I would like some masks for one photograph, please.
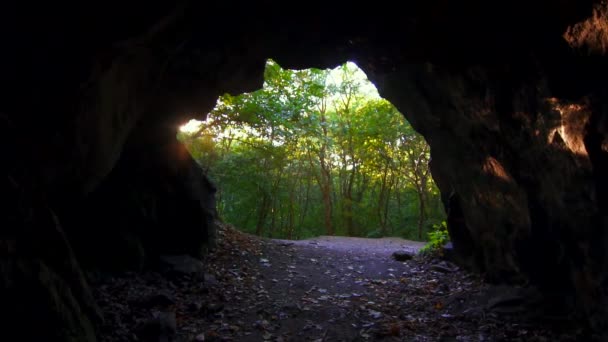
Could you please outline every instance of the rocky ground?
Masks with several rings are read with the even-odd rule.
[[[310,240],[296,241],[262,239],[241,233],[231,227],[222,225],[217,249],[202,262],[186,258],[165,260],[163,271],[115,276],[98,276],[94,278],[95,293],[106,319],[102,329],[103,341],[408,341],[579,341],[585,338],[567,314],[540,319],[539,310],[543,306],[532,290],[487,285],[478,278],[445,261],[416,257],[406,261],[397,261],[392,257],[394,252],[415,253],[423,244],[400,239],[373,239],[322,237]]]

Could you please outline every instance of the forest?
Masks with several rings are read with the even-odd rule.
[[[192,120],[180,128],[178,136],[217,187],[218,212],[221,219],[248,233],[271,238],[300,239],[323,235],[366,237],[396,236],[416,240],[426,240],[429,233],[446,219],[438,191],[429,171],[430,150],[424,138],[416,132],[393,105],[380,97],[374,86],[354,63],[348,62],[333,69],[288,70],[268,59],[265,70],[263,88],[254,92],[236,95],[224,94],[204,121]]]

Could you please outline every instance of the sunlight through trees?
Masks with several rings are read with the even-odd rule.
[[[379,96],[375,87],[354,63],[349,62],[331,70],[308,69],[302,70],[285,70],[270,59],[266,65],[264,86],[261,90],[236,96],[227,94],[218,99],[217,105],[204,122],[192,121],[183,126],[178,135],[218,187],[218,211],[224,220],[250,233],[277,238],[298,239],[321,235],[365,236],[369,237],[394,236],[424,240],[432,225],[443,221],[444,215],[438,192],[429,172],[429,148],[422,136],[418,135],[393,105]]]

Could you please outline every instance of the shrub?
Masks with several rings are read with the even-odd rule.
[[[442,248],[449,240],[449,235],[447,229],[447,225],[445,221],[443,221],[439,224],[434,224],[432,230],[428,234],[429,240],[425,246],[419,252],[425,254],[430,253],[434,253],[441,254]]]

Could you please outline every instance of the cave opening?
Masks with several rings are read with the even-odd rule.
[[[0,126],[4,160],[1,169],[0,195],[3,203],[0,272],[1,317],[14,340],[103,341],[146,340],[374,340],[392,337],[407,340],[607,340],[608,228],[608,147],[606,1],[508,2],[498,6],[477,1],[451,2],[430,0],[396,5],[379,3],[374,6],[328,6],[321,12],[308,2],[293,12],[281,4],[184,2],[154,6],[153,14],[146,14],[146,6],[103,3],[97,9],[24,6],[8,7],[2,68],[9,90],[0,107]],[[218,192],[175,134],[186,113],[208,112],[222,93],[240,94],[259,88],[265,56],[274,56],[285,68],[336,66],[338,61],[355,60],[378,87],[381,94],[399,109],[433,149],[432,172],[448,212],[447,227],[462,269],[435,260],[410,260],[404,263],[348,246],[347,255],[317,248],[322,241],[260,239],[245,235],[215,220],[215,196],[228,197],[224,188]],[[274,230],[289,237],[289,200],[264,216],[262,235],[274,237]],[[347,226],[339,190],[333,199],[333,233]],[[381,215],[352,207],[353,216],[369,214],[376,222],[369,231],[380,229]],[[317,227],[325,234],[323,199],[318,193]],[[227,201],[218,208],[245,220],[248,211],[236,212]],[[332,180],[355,169],[338,164]],[[253,167],[261,158],[251,158],[235,166]],[[285,147],[283,142],[268,145],[274,151]],[[249,230],[255,232],[257,221],[250,217]],[[260,178],[270,180],[278,168]],[[384,267],[379,275],[376,271],[380,258]],[[306,182],[305,176],[288,180]],[[33,329],[20,329],[26,321]]]
[[[380,97],[376,88],[363,71],[353,62],[346,62],[332,69],[284,69],[275,61],[268,59],[265,66],[263,87],[257,91],[235,95],[224,94],[203,121],[192,119],[180,127],[177,138],[184,143],[193,157],[215,184],[218,214],[222,220],[248,233],[271,238],[295,240],[320,236],[381,237],[397,237],[426,241],[429,232],[445,232],[445,215],[439,192],[430,172],[430,148],[422,136],[415,131],[400,112],[388,101]]]

